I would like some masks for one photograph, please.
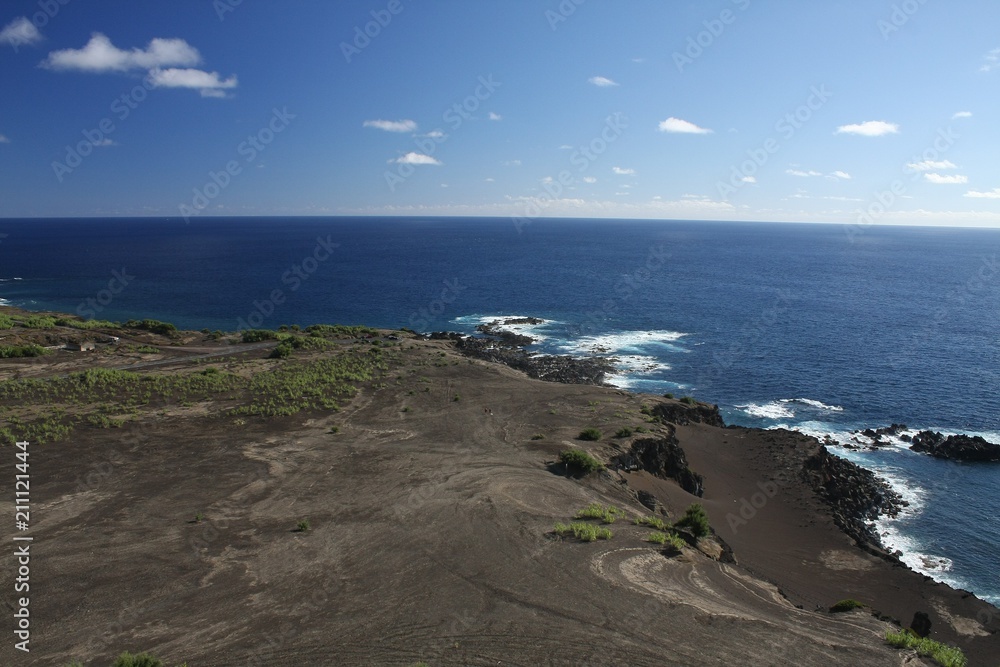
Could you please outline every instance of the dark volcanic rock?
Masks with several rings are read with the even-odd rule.
[[[644,438],[633,442],[629,453],[619,455],[615,460],[625,470],[645,470],[658,477],[673,479],[685,490],[700,498],[703,494],[703,477],[689,468],[683,449],[681,448],[675,435],[671,432],[666,438]]]
[[[1000,445],[991,443],[978,436],[956,435],[944,436],[940,433],[924,430],[913,437],[910,449],[918,452],[922,452],[938,458],[966,461],[983,462],[995,462],[1000,461]]]
[[[912,621],[910,627],[919,637],[924,638],[929,636],[931,628],[931,623],[928,613],[919,611],[915,613]]]
[[[886,554],[876,533],[869,524],[882,515],[896,516],[903,504],[900,496],[890,488],[888,484],[873,473],[831,453],[822,445],[819,450],[805,461],[804,470],[814,489],[831,508],[834,520],[840,528],[857,541],[860,545],[881,555]]]
[[[680,425],[686,425],[690,423],[703,423],[721,428],[725,428],[725,424],[718,410],[718,406],[699,403],[687,404],[679,403],[658,403],[650,409],[651,414],[662,422]]]
[[[580,358],[568,356],[544,355],[531,355],[523,349],[511,346],[492,338],[460,337],[455,340],[457,349],[466,355],[497,363],[501,363],[524,372],[533,378],[570,384],[584,384],[603,385],[606,374],[613,371],[613,365],[603,357]]]

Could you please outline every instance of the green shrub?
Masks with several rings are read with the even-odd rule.
[[[696,537],[706,537],[710,532],[710,526],[708,518],[702,505],[695,503],[688,507],[683,517],[676,522],[675,526],[689,529]]]
[[[852,599],[845,599],[840,601],[831,607],[830,611],[835,613],[851,611],[851,610],[864,607],[864,605],[856,600]]]
[[[603,539],[607,540],[613,538],[613,533],[608,529],[599,527],[592,524],[580,522],[575,522],[568,525],[560,523],[556,523],[554,527],[554,532],[559,535],[564,537],[571,534],[578,539],[585,542],[591,542],[599,539]]]
[[[687,544],[684,540],[675,534],[671,533],[667,533],[665,537],[665,544],[664,546],[676,552],[680,552]]]
[[[127,321],[124,326],[130,328],[150,331],[150,332],[163,335],[168,335],[177,331],[176,326],[171,323],[164,322],[153,319],[145,319],[140,321],[134,320]]]
[[[36,357],[45,355],[49,352],[43,347],[36,344],[30,344],[22,346],[0,346],[0,358],[13,358]]]
[[[578,439],[586,441],[600,441],[602,435],[599,429],[593,428],[586,428],[579,434]]]
[[[929,657],[944,667],[965,667],[968,663],[966,658],[960,649],[926,638],[921,638],[906,630],[898,632],[887,631],[885,640],[895,647],[915,650],[919,655]]]
[[[633,434],[633,430],[628,427],[623,427],[617,430],[614,437],[619,438],[625,438],[629,437]]]
[[[672,399],[674,398],[674,394],[670,393],[666,393],[665,392],[664,397],[668,399]]]
[[[624,511],[612,505],[604,506],[598,503],[590,503],[587,507],[577,512],[575,518],[580,519],[598,519],[607,524],[613,523],[620,517],[625,515]]]
[[[698,402],[692,397],[688,396],[684,396],[679,399],[679,401],[688,405],[694,405]]]
[[[139,654],[134,655],[126,651],[117,658],[112,667],[165,667],[164,663],[150,654],[144,652]]]
[[[259,343],[266,340],[278,340],[279,333],[270,329],[244,329],[240,336],[240,340],[246,343]]]
[[[272,351],[269,356],[269,358],[278,359],[282,359],[291,356],[293,349],[292,344],[286,340],[278,344]]]
[[[561,462],[569,468],[577,470],[587,474],[597,471],[603,470],[604,466],[596,459],[586,452],[577,449],[563,450],[559,456]]]
[[[296,532],[307,532],[311,529],[311,525],[308,519],[303,519],[298,522],[296,526]]]
[[[545,439],[545,435],[538,433],[537,433],[532,436],[531,435],[531,440],[540,440]]]

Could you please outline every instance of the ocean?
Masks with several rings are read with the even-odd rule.
[[[613,355],[620,360],[614,384],[633,391],[687,395],[718,404],[727,423],[761,427],[786,427],[848,443],[857,429],[905,422],[911,429],[976,434],[1000,443],[1000,230],[667,221],[345,218],[205,218],[186,224],[179,219],[0,220],[0,303],[120,321],[150,317],[193,329],[275,328],[282,324],[338,323],[470,332],[480,323],[504,317],[535,316],[545,322],[524,328],[540,352]],[[887,546],[900,549],[912,568],[1000,605],[995,555],[1000,547],[1000,465],[943,462],[908,450],[902,441],[876,451],[833,450],[885,477],[911,504],[904,513],[877,526]]]

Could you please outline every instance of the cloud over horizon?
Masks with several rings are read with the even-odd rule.
[[[924,179],[929,182],[936,184],[942,184],[946,185],[951,184],[964,184],[968,182],[968,177],[964,175],[943,175],[935,173],[924,173]]]
[[[660,122],[658,127],[661,132],[676,133],[701,134],[708,134],[713,132],[713,130],[700,127],[693,123],[676,117],[670,117],[665,120]]]
[[[899,128],[898,124],[881,121],[865,121],[858,124],[851,124],[839,126],[836,131],[836,134],[851,134],[870,137],[881,136],[888,134],[895,134],[899,132]]]
[[[588,79],[588,82],[596,86],[601,87],[614,87],[619,85],[618,83],[608,78],[601,76],[595,76]]]
[[[22,16],[16,18],[6,25],[0,33],[0,43],[8,44],[17,49],[18,46],[26,44],[34,44],[43,40],[43,37],[37,28],[27,17]]]
[[[364,120],[363,126],[390,132],[396,132],[403,133],[416,131],[418,125],[415,121],[407,119],[397,121],[383,120],[380,119],[376,120]]]
[[[410,152],[392,161],[398,164],[419,165],[426,165],[441,166],[443,163],[432,157],[424,154],[414,152]]]

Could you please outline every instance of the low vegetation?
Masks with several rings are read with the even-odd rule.
[[[968,663],[964,653],[959,649],[928,638],[920,638],[906,628],[899,632],[887,631],[885,640],[895,647],[914,650],[921,656],[928,657],[944,667],[966,667]]]
[[[601,439],[602,435],[601,431],[595,428],[585,428],[578,436],[578,440],[589,441],[598,441]]]
[[[605,469],[604,465],[588,453],[584,451],[576,449],[569,449],[561,452],[559,456],[560,460],[569,470],[587,474]]]
[[[845,599],[838,602],[830,608],[830,612],[838,613],[845,612],[864,607],[864,604],[853,599]]]
[[[591,503],[586,507],[577,512],[575,518],[580,519],[599,519],[605,524],[612,524],[620,517],[625,515],[624,511],[612,505],[605,506],[598,503]]]
[[[554,532],[558,535],[562,537],[572,536],[584,542],[591,542],[600,539],[609,540],[614,536],[610,529],[600,527],[593,524],[582,522],[574,522],[569,524],[556,523],[554,527]]]
[[[630,427],[622,427],[616,431],[615,436],[617,438],[627,438],[633,435],[633,431]]]
[[[640,526],[647,526],[658,531],[667,531],[670,529],[670,525],[662,519],[654,516],[648,517],[640,517],[634,520],[634,524]]]
[[[19,346],[0,346],[0,358],[13,358],[36,357],[45,355],[49,352],[44,347],[34,344]]]
[[[675,527],[680,528],[686,528],[697,537],[704,537],[710,534],[710,524],[706,513],[702,505],[695,503],[688,507],[683,517],[675,523]]]

